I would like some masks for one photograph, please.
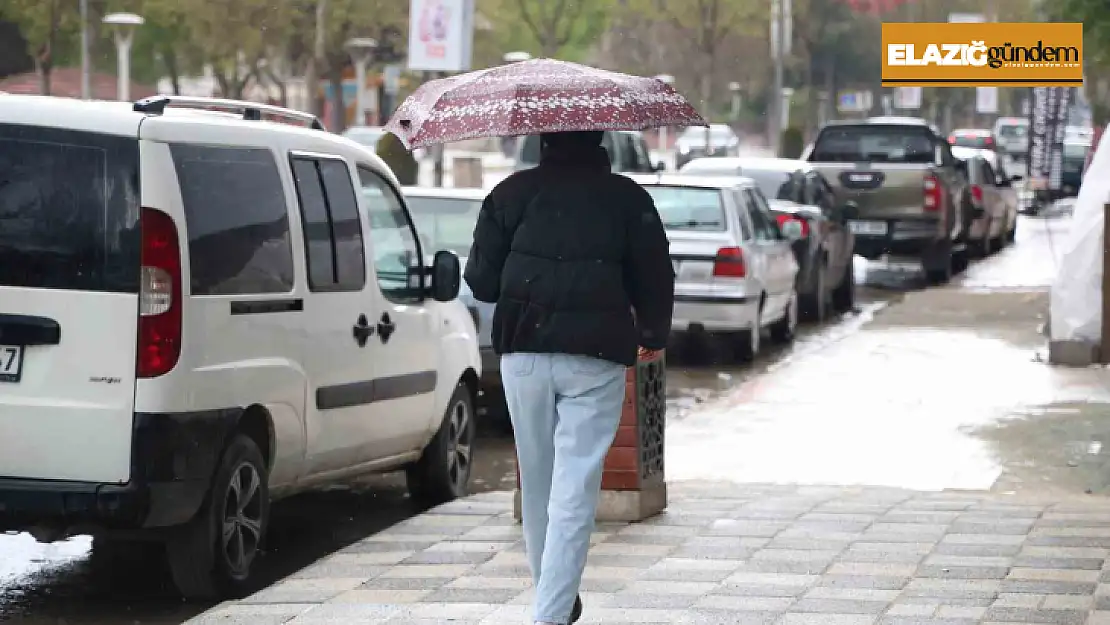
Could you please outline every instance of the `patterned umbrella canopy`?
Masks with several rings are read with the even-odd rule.
[[[482,137],[515,136],[551,132],[590,130],[639,130],[657,127],[707,125],[691,104],[671,87],[656,79],[633,76],[551,59],[536,59],[481,70],[425,83],[403,102],[386,125],[386,129],[397,135],[409,149]]]

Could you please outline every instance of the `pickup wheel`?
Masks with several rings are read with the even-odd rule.
[[[406,469],[407,486],[412,497],[423,504],[438,505],[467,495],[471,475],[475,435],[474,400],[469,389],[465,383],[460,382],[456,387],[447,407],[441,426],[424,450],[420,459]]]
[[[926,280],[933,285],[939,285],[947,283],[953,275],[954,257],[951,241],[948,241],[936,247],[925,255],[922,262]]]
[[[839,312],[847,312],[852,311],[855,307],[856,288],[854,266],[854,257],[851,257],[846,265],[844,275],[832,294],[834,308]]]

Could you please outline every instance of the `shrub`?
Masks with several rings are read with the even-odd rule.
[[[782,132],[780,143],[780,157],[795,159],[800,157],[804,148],[804,138],[802,130],[796,127],[789,127]]]
[[[376,148],[376,153],[391,168],[402,186],[412,186],[417,184],[419,172],[419,163],[404,146],[398,137],[391,133],[385,133],[378,142]]]

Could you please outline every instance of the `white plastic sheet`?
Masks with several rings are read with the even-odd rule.
[[[1101,321],[1101,289],[1103,258],[1104,207],[1110,200],[1110,140],[1101,140],[1084,176],[1075,207],[1069,234],[1064,244],[1059,268],[1051,289],[1050,304],[1050,335],[1052,340],[1100,343]]]

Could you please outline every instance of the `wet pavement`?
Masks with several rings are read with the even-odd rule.
[[[1099,420],[1110,408],[1110,390],[1104,370],[1057,370],[1040,363],[1038,326],[1043,320],[1056,252],[1065,235],[1065,222],[1027,219],[1020,224],[1018,245],[971,267],[948,287],[921,290],[920,277],[911,269],[860,264],[859,275],[867,280],[858,312],[818,328],[806,327],[794,346],[769,353],[752,366],[738,367],[695,352],[671,358],[668,374],[668,479],[806,484],[860,484],[926,489],[963,488],[1071,494],[1105,493],[1110,429]],[[183,604],[175,598],[166,576],[149,554],[101,554],[84,538],[40,546],[26,536],[0,536],[0,622],[39,625],[66,623],[116,625],[180,623],[208,606]],[[396,475],[365,480],[354,487],[307,494],[275,505],[269,548],[260,570],[260,588],[356,541],[421,512],[406,496]],[[478,491],[511,489],[514,484],[511,440],[490,435],[481,439],[474,487]]]

